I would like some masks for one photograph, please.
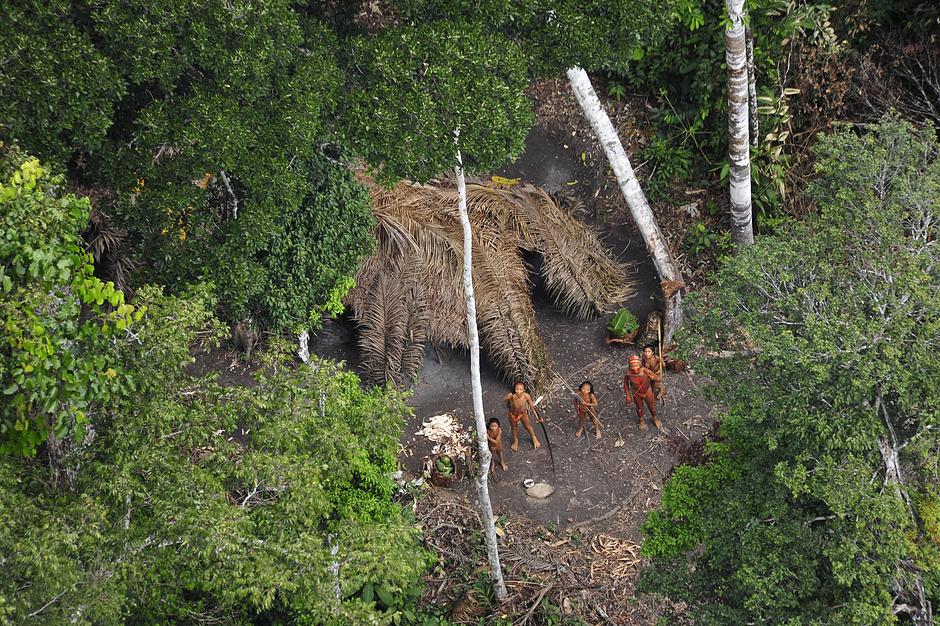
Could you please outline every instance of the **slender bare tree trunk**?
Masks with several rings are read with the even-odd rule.
[[[682,323],[681,297],[682,275],[656,222],[651,209],[617,133],[601,104],[586,72],[581,67],[572,67],[566,71],[575,96],[603,148],[636,224],[645,242],[663,285],[665,300],[665,314],[664,343],[669,344],[672,334]]]
[[[746,29],[747,55],[748,88],[749,106],[750,132],[750,144],[757,147],[759,142],[759,123],[757,109],[756,78],[755,73],[754,48],[753,34],[749,25]]]
[[[459,128],[455,132],[457,164],[455,168],[459,198],[459,214],[463,232],[463,278],[467,308],[468,334],[470,350],[470,368],[472,399],[480,461],[479,473],[475,478],[485,534],[487,554],[493,586],[497,600],[501,603],[508,596],[500,565],[493,511],[488,489],[488,478],[491,460],[487,439],[480,373],[480,352],[474,291],[472,276],[472,232],[467,210],[467,198],[466,187],[459,144]]]
[[[725,32],[726,60],[728,68],[729,142],[729,169],[732,236],[735,243],[739,245],[753,244],[751,181],[749,147],[748,81],[745,28],[743,22],[743,12],[744,0],[726,0],[730,23]]]

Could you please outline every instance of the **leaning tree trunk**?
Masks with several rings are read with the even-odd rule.
[[[750,142],[752,146],[757,147],[759,142],[759,123],[757,109],[757,101],[753,35],[750,26],[745,28],[747,48],[747,63],[750,133]]]
[[[474,477],[481,509],[486,542],[486,548],[494,590],[497,600],[501,602],[508,596],[500,565],[493,511],[488,489],[488,478],[491,462],[483,404],[480,371],[480,347],[476,316],[476,308],[472,275],[472,231],[467,209],[467,195],[461,155],[459,148],[459,128],[455,133],[457,163],[455,170],[459,199],[458,205],[460,219],[463,231],[463,278],[467,308],[468,336],[470,351],[470,372],[472,399],[480,460],[479,474]]]
[[[732,236],[735,243],[739,245],[753,244],[751,184],[749,149],[748,80],[745,28],[743,22],[743,10],[744,0],[726,0],[730,23],[725,33],[726,60],[728,68],[729,144],[729,169]]]
[[[682,280],[681,273],[656,222],[651,209],[617,133],[596,94],[587,73],[581,67],[573,67],[567,70],[567,75],[576,98],[603,148],[636,224],[644,240],[662,282],[665,301],[665,314],[664,343],[668,345],[674,332],[682,323],[681,296]]]

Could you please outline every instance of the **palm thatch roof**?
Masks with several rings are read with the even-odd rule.
[[[521,256],[524,251],[539,253],[543,260],[541,268],[547,290],[565,311],[580,318],[609,311],[633,292],[624,265],[613,260],[595,235],[541,189],[528,185],[505,188],[471,183],[468,187],[468,212],[473,228],[473,276],[477,305],[478,325],[484,350],[509,380],[524,380],[531,390],[544,388],[551,380],[550,360],[538,330],[530,292],[529,269]],[[389,190],[366,180],[372,195],[373,211],[378,223],[375,232],[377,253],[365,261],[356,276],[357,286],[347,298],[359,327],[359,343],[368,376],[375,382],[391,382],[402,386],[419,370],[425,343],[467,347],[466,304],[462,281],[463,235],[458,213],[458,198],[456,188],[402,183]]]

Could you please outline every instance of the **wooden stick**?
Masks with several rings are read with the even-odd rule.
[[[527,624],[534,614],[535,611],[545,596],[554,586],[554,582],[551,582],[542,589],[532,606],[529,609],[520,623],[520,626]]]
[[[660,398],[661,404],[664,408],[665,403],[664,372],[664,362],[662,354],[663,347],[662,334],[662,321],[661,319],[657,325],[658,335],[659,363],[659,374],[661,378],[660,383],[663,389],[663,393]]]

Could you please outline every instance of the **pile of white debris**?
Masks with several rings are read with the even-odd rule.
[[[455,460],[466,460],[471,448],[472,439],[470,430],[461,426],[459,419],[454,414],[445,413],[427,418],[422,424],[421,429],[415,434],[423,436],[435,444],[432,450],[432,456],[445,455]]]

